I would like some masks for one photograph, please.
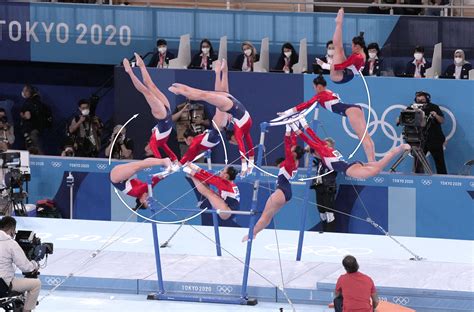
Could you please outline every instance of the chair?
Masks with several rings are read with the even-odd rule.
[[[25,298],[23,293],[15,292],[11,290],[11,284],[9,285],[2,279],[0,277],[0,307],[6,311],[20,312],[23,311],[24,302]]]
[[[169,68],[172,69],[186,69],[187,67],[191,62],[191,53],[190,34],[188,34],[180,36],[180,41],[177,58],[173,59],[169,61]]]
[[[426,70],[425,74],[426,78],[438,78],[441,74],[442,76],[442,67],[441,69],[442,61],[442,43],[439,43],[434,46],[434,49],[432,61],[432,66]]]
[[[297,63],[293,65],[292,70],[293,68],[293,73],[303,73],[307,71],[308,67],[307,60],[308,60],[307,47],[307,39],[305,38],[301,40],[300,39],[299,54],[299,58]]]
[[[267,37],[263,39],[262,39],[260,51],[260,60],[254,64],[254,72],[269,72],[269,38]]]

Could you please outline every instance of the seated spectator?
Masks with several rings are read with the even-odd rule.
[[[109,140],[109,144],[105,150],[105,156],[108,157],[110,156],[114,159],[133,159],[134,144],[132,139],[126,136],[126,129],[124,127],[120,133],[119,132],[123,125],[116,125],[113,130],[112,134]],[[111,147],[115,139],[115,144]]]
[[[189,148],[185,141],[184,135],[185,129],[190,129],[197,134],[201,134],[208,128],[211,126],[211,122],[205,111],[204,104],[199,102],[191,101],[177,105],[176,109],[172,116],[172,122],[176,124],[177,140],[179,143],[180,154],[184,155]]]
[[[292,66],[298,62],[298,55],[295,50],[291,43],[286,42],[288,43],[283,44],[282,48],[281,49],[281,53],[276,65],[275,69],[279,71],[282,71],[286,73],[292,73],[293,71]]]
[[[102,124],[100,120],[97,116],[90,116],[90,105],[88,100],[81,99],[78,103],[79,112],[72,120],[68,127],[69,135],[73,142],[77,145],[76,156],[85,157],[96,157],[98,156],[101,144],[100,137],[102,129]]]
[[[45,129],[52,125],[51,111],[42,101],[38,89],[30,85],[25,85],[21,94],[25,101],[21,109],[20,115],[21,119],[21,128],[25,141],[25,145],[26,149],[32,148],[42,155],[42,146],[41,137]]]
[[[459,49],[455,51],[454,56],[454,63],[448,66],[444,74],[444,78],[465,79],[469,79],[469,72],[472,68],[472,66],[469,62],[465,60],[465,55],[463,50]]]
[[[355,257],[348,255],[342,261],[343,266],[347,273],[340,276],[337,281],[335,292],[334,306],[336,312],[348,311],[373,312],[377,306],[379,301],[378,298],[373,280],[368,276],[358,271],[359,266]]]
[[[367,48],[368,50],[368,57],[365,64],[362,74],[365,76],[379,76],[381,75],[382,65],[382,59],[379,58],[380,50],[378,44],[374,42],[375,43],[370,43]]]
[[[200,49],[198,53],[193,56],[191,63],[188,67],[190,69],[197,69],[212,70],[212,63],[217,60],[217,56],[214,51],[211,42],[207,39],[203,39],[200,44]]]
[[[419,15],[423,12],[422,8],[411,8],[404,7],[403,10],[403,14],[406,15]],[[402,4],[415,5],[422,5],[424,1],[420,0],[403,0],[402,3]]]
[[[7,149],[11,147],[11,146],[14,142],[15,141],[14,130],[13,126],[8,122],[8,120],[6,112],[4,108],[0,108],[0,143],[3,143],[7,148]]]
[[[393,9],[389,6],[373,6],[368,8],[367,13],[372,14],[390,14],[390,10]],[[374,4],[401,4],[401,0],[377,0],[372,3]],[[399,15],[400,15],[404,14],[403,9],[404,8],[400,8],[396,7],[398,8],[393,8],[394,14]]]
[[[427,4],[433,6],[430,8],[425,9],[424,14],[426,16],[442,16],[443,7],[442,9],[441,5],[443,5],[443,0],[429,0]]]
[[[332,40],[331,40],[326,43],[326,46],[327,52],[325,56],[321,58],[316,58],[314,63],[313,64],[313,70],[315,74],[330,74],[330,67],[333,62],[333,57],[335,50],[334,45]]]
[[[254,63],[258,61],[259,61],[259,56],[256,49],[252,43],[248,41],[246,41],[242,43],[241,48],[243,53],[238,56],[235,61],[232,68],[233,70],[247,72],[253,72],[254,70]]]
[[[169,66],[169,62],[170,60],[175,58],[174,54],[168,51],[167,46],[167,41],[163,39],[159,39],[156,44],[157,46],[157,51],[152,57],[148,65],[148,67],[166,68]]]
[[[430,68],[431,67],[431,63],[427,61],[424,57],[424,51],[425,53],[424,47],[420,46],[416,46],[414,52],[414,58],[412,61],[408,62],[406,66],[405,75],[409,77],[420,78],[424,78],[425,76],[426,69]]]

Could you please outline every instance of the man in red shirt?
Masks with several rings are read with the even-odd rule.
[[[355,257],[348,255],[343,259],[342,263],[347,273],[340,276],[336,284],[334,304],[335,304],[335,311],[348,312],[370,312],[374,311],[378,304],[378,298],[373,280],[368,276],[360,272],[358,272],[359,266]],[[342,310],[340,307],[340,298],[342,295]],[[339,302],[339,310],[338,307],[338,300]]]

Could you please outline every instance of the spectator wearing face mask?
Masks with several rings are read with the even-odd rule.
[[[292,66],[298,62],[298,55],[295,50],[291,43],[286,42],[288,43],[283,44],[282,48],[281,49],[281,53],[275,68],[276,70],[280,70],[286,73],[292,73],[293,71]]]
[[[79,112],[72,120],[68,128],[69,132],[69,136],[77,147],[76,156],[85,157],[97,157],[99,153],[101,144],[100,137],[102,129],[102,123],[98,117],[90,114],[90,105],[88,100],[82,99],[78,103]]]
[[[157,51],[153,56],[150,61],[148,65],[148,67],[164,68],[168,68],[170,60],[175,58],[174,54],[168,51],[167,45],[167,41],[164,39],[161,39],[157,40]]]
[[[193,56],[191,63],[188,67],[190,69],[195,69],[212,70],[212,63],[217,60],[217,56],[214,51],[211,42],[207,39],[203,39],[200,44],[200,51]]]
[[[332,40],[331,40],[326,43],[326,54],[325,56],[320,58],[316,58],[314,63],[313,64],[313,70],[315,74],[330,74],[330,67],[333,62],[333,57],[335,50],[334,45]]]
[[[471,64],[465,60],[465,55],[463,50],[459,49],[455,51],[454,56],[454,63],[449,65],[446,70],[444,74],[444,78],[465,79],[469,79],[469,72],[472,68]]]
[[[254,70],[254,63],[258,61],[259,61],[259,56],[256,49],[252,43],[248,41],[244,41],[241,46],[242,52],[236,59],[233,65],[232,69],[238,71],[249,72],[253,72]]]
[[[123,128],[121,132],[122,125],[116,125],[113,130],[113,132],[109,140],[109,144],[105,150],[105,156],[108,157],[110,156],[114,159],[133,159],[134,143],[132,139],[126,136],[126,128]],[[113,143],[115,139],[115,145]]]
[[[368,48],[368,59],[367,59],[363,70],[362,73],[364,76],[379,76],[381,75],[382,65],[382,59],[379,58],[380,53],[380,49],[377,43],[374,42],[369,44],[367,50]]]
[[[431,67],[431,63],[427,61],[424,57],[424,51],[425,53],[424,47],[420,46],[416,46],[414,52],[414,59],[406,64],[405,76],[409,77],[420,78],[424,78],[425,76],[426,69],[427,69]]]

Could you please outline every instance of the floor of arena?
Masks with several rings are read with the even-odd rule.
[[[298,311],[328,311],[326,305],[330,301],[337,277],[344,272],[340,262],[344,255],[351,254],[357,257],[362,270],[374,279],[381,299],[418,308],[417,311],[472,311],[474,295],[474,276],[474,243],[470,241],[405,237],[396,237],[405,245],[425,260],[419,262],[408,260],[413,256],[386,236],[307,232],[301,262],[295,262],[298,231],[277,231],[286,292]],[[55,250],[46,268],[41,270],[41,278],[44,286],[39,311],[52,311],[66,305],[70,311],[93,311],[117,311],[114,307],[128,307],[142,311],[161,310],[188,311],[191,304],[195,311],[220,311],[223,305],[150,301],[146,301],[146,294],[157,290],[156,270],[151,229],[151,224],[71,220],[59,220],[32,218],[19,218],[17,229],[34,229],[42,238],[43,242],[54,242]],[[213,237],[213,228],[201,226],[184,226],[171,241],[170,247],[161,248],[165,286],[175,293],[211,296],[231,296],[239,293],[242,276],[243,264],[232,256],[244,259],[246,246],[241,240],[248,230],[240,228],[220,228],[222,246],[234,256],[223,251],[224,257],[216,257],[215,244],[210,241]],[[249,296],[258,298],[259,304],[255,307],[224,306],[228,311],[278,311],[279,306],[291,310],[284,295],[274,285],[281,286],[281,278],[275,230],[269,229],[259,234],[253,245],[251,266],[258,274],[251,272],[249,279]],[[179,225],[158,225],[159,241],[164,243]],[[74,274],[52,294],[46,290],[55,286],[72,273]],[[93,251],[107,247],[95,257],[91,258]]]

